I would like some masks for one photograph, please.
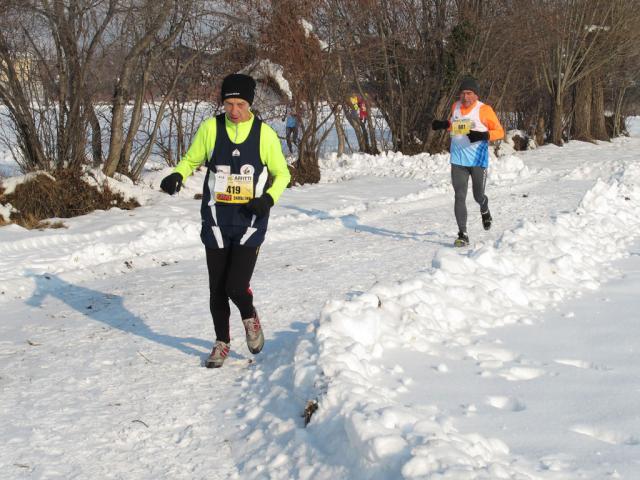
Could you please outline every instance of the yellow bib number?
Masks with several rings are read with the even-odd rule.
[[[221,174],[216,174],[215,203],[243,204],[254,198],[253,181],[253,175]]]
[[[451,126],[451,136],[460,135],[466,135],[470,132],[472,125],[472,120],[468,119],[463,119],[459,120],[452,121]]]

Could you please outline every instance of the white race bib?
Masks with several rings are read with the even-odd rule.
[[[246,175],[230,174],[219,172],[215,174],[215,184],[214,195],[215,203],[243,204],[254,198],[254,188],[253,175]]]
[[[453,120],[451,123],[451,128],[450,132],[451,136],[462,135],[467,135],[470,131],[473,125],[473,121],[470,119],[461,119],[457,120]]]

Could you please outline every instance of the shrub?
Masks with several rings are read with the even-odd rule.
[[[10,203],[15,210],[10,217],[11,221],[26,228],[59,228],[65,226],[60,222],[51,223],[42,221],[53,217],[69,218],[89,213],[95,210],[106,210],[115,207],[127,210],[140,206],[136,199],[125,199],[122,194],[111,190],[105,182],[101,188],[87,183],[75,173],[67,172],[61,172],[56,175],[55,179],[48,175],[38,175],[18,185],[12,193],[4,195],[4,189],[0,191],[0,203],[5,204]]]

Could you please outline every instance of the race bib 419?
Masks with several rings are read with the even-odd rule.
[[[215,203],[243,204],[254,198],[253,183],[253,175],[240,175],[234,174],[216,173],[215,190]]]

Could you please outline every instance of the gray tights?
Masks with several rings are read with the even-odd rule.
[[[468,167],[451,164],[451,173],[452,183],[455,193],[455,204],[454,209],[459,231],[466,232],[467,215],[466,200],[469,176],[471,176],[472,182],[472,188],[474,199],[480,206],[480,211],[484,212],[488,211],[488,199],[484,192],[486,181],[486,168],[482,167]]]

